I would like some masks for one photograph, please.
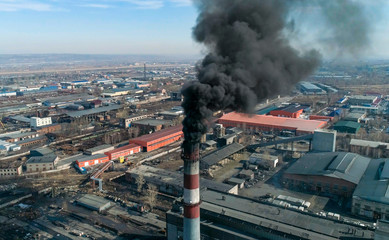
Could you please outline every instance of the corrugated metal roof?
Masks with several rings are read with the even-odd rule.
[[[119,152],[123,151],[128,150],[139,147],[139,145],[135,144],[128,144],[130,145],[126,145],[121,147],[107,152],[107,153],[111,153],[110,154]]]
[[[207,155],[203,157],[200,161],[207,164],[209,166],[216,164],[222,160],[239,151],[245,148],[244,146],[238,143],[232,143],[232,144],[225,146],[215,151],[214,151]]]
[[[130,140],[130,141],[134,141],[149,142],[154,141],[172,134],[178,133],[182,133],[182,125],[178,125],[178,126],[171,127],[158,131],[154,133],[141,136]]]
[[[120,109],[122,107],[119,105],[109,105],[111,106],[106,106],[102,107],[89,109],[87,110],[76,111],[65,113],[69,116],[75,118],[92,114],[94,114],[111,111],[114,110]]]
[[[350,121],[341,121],[337,122],[334,126],[335,127],[344,127],[357,129],[361,127],[361,125],[359,123]]]
[[[221,123],[224,121],[228,121],[237,123],[242,124],[247,124],[258,125],[272,127],[272,126],[281,128],[290,129],[295,129],[298,131],[309,132],[313,132],[317,129],[322,128],[326,125],[325,121],[312,120],[308,120],[295,118],[291,118],[279,117],[263,115],[251,115],[234,112],[232,112],[222,116],[218,121]]]
[[[323,153],[313,153],[307,154],[294,163],[291,167],[287,169],[286,173],[290,174],[307,175],[318,175],[330,177],[339,178],[353,183],[358,184],[363,175],[366,170],[369,163],[371,159],[353,153],[337,152],[327,152]]]
[[[384,179],[382,173],[384,172],[383,168],[387,165],[388,159],[372,159],[369,164],[365,173],[363,177],[360,181],[353,194],[353,198],[360,198],[371,201],[380,203],[389,204],[389,179]]]

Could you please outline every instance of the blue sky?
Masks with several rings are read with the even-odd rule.
[[[0,0],[0,54],[9,54],[18,53],[22,54],[39,53],[82,53],[115,54],[150,54],[173,55],[196,55],[202,52],[203,48],[192,40],[191,29],[195,23],[197,12],[190,0]],[[371,46],[365,54],[369,57],[382,57],[389,58],[389,0],[353,0],[364,2],[367,6],[371,16],[376,17]],[[302,28],[301,33],[308,35],[301,38],[310,40],[307,44],[315,43],[318,36],[312,34],[310,30],[306,31]],[[303,11],[307,16],[316,14]],[[315,33],[321,32],[316,29]]]
[[[0,53],[86,53],[121,54],[199,54],[200,46],[192,41],[191,34],[191,29],[194,25],[197,13],[189,0],[78,0],[0,0],[0,49]]]

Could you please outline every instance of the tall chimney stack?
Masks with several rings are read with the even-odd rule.
[[[184,162],[184,228],[184,240],[200,240],[200,204],[199,171],[199,142],[192,142],[184,141],[183,146],[182,158]]]

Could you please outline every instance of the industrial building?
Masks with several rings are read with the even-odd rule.
[[[119,105],[109,105],[111,106],[106,106],[84,110],[78,111],[71,111],[67,113],[66,112],[67,118],[67,119],[71,121],[75,119],[80,118],[82,117],[87,119],[90,121],[94,120],[100,115],[104,117],[108,115],[110,112],[114,112],[123,107]]]
[[[124,118],[120,120],[120,123],[122,127],[127,128],[131,127],[132,122],[137,121],[139,120],[148,118],[151,115],[140,115],[136,116],[132,116],[128,118]]]
[[[85,207],[94,211],[102,212],[110,208],[112,206],[111,205],[110,201],[98,196],[89,194],[86,194],[79,199],[77,200],[77,204],[81,206]]]
[[[134,120],[131,124],[132,127],[138,127],[141,133],[150,133],[162,130],[164,128],[169,127],[173,124],[171,123],[173,122],[164,120],[157,119],[153,119],[147,118],[149,119],[143,119],[135,121]]]
[[[370,105],[377,101],[378,97],[379,96],[371,95],[354,95],[352,96],[348,96],[348,103],[351,105]]]
[[[244,146],[238,143],[232,143],[210,153],[200,159],[200,168],[203,169],[207,169],[214,165],[219,164],[223,165],[224,163],[228,161],[228,158],[232,155],[237,153],[241,151],[245,148]]]
[[[321,94],[326,93],[321,88],[311,83],[307,82],[300,82],[300,90],[305,94]]]
[[[377,106],[368,106],[362,105],[364,106],[356,105],[351,105],[350,108],[351,111],[364,111],[370,114],[375,114],[379,113],[379,107]]]
[[[86,155],[90,155],[103,154],[106,152],[110,152],[108,151],[114,150],[114,146],[107,144],[102,144],[104,145],[99,145],[99,146],[88,149],[84,151],[85,156]]]
[[[49,155],[41,156],[35,156],[31,157],[27,160],[26,165],[27,172],[39,172],[43,171],[54,170],[59,159],[57,155],[53,154],[47,154]]]
[[[389,194],[388,196],[389,188],[389,159],[372,159],[370,162],[364,175],[360,181],[353,194],[352,201],[352,213],[358,215],[370,218],[378,219],[389,220]]]
[[[342,120],[347,121],[351,121],[361,123],[361,119],[362,120],[367,116],[366,112],[362,111],[355,111],[348,113],[344,119]]]
[[[17,176],[22,174],[22,162],[20,161],[10,161],[12,162],[5,161],[1,161],[0,164],[0,178],[4,178],[8,177]]]
[[[279,117],[298,118],[299,118],[302,113],[309,110],[310,106],[306,105],[295,104],[291,104],[291,105],[286,106],[275,109],[270,111],[269,114],[270,115]]]
[[[35,148],[37,149],[30,150],[30,156],[44,156],[52,154],[54,154],[53,150],[47,147],[42,147],[38,148]]]
[[[182,196],[184,183],[183,182],[184,179],[182,174],[177,172],[170,171],[149,166],[141,165],[137,167],[127,171],[125,176],[126,180],[130,182],[135,184],[138,177],[142,175],[146,183],[151,183],[158,187],[159,191],[165,193],[179,197]],[[208,179],[200,178],[200,184],[201,188],[206,189],[210,189],[222,192],[233,194],[238,194],[238,185],[233,185],[221,183],[216,182]]]
[[[12,133],[1,136],[0,139],[5,141],[7,142],[14,143],[19,142],[24,140],[36,138],[40,136],[39,133],[35,132],[15,132],[17,133]]]
[[[350,142],[350,146],[349,151],[355,153],[374,158],[378,158],[387,157],[389,156],[389,143],[380,142],[376,141],[370,141],[358,139],[351,139]]]
[[[303,156],[284,172],[283,176],[283,180],[285,187],[303,191],[314,192],[325,195],[334,195],[338,196],[351,197],[356,187],[359,183],[363,175],[366,170],[371,159],[353,153],[339,152],[325,152],[321,153],[310,153]]]
[[[51,125],[52,124],[52,120],[51,117],[40,118],[38,117],[31,117],[30,120],[30,124],[32,128],[36,128],[48,125]]]
[[[322,121],[310,120],[299,119],[293,118],[287,118],[271,116],[263,115],[251,115],[233,112],[231,112],[222,116],[217,122],[221,124],[225,127],[239,127],[239,128],[258,132],[260,131],[264,131],[268,132],[273,131],[283,131],[285,130],[294,132],[296,135],[300,135],[309,133],[313,133],[317,129],[322,128],[326,126],[326,122]]]
[[[85,167],[89,167],[95,165],[96,165],[107,162],[109,161],[109,157],[107,155],[103,154],[98,154],[94,155],[85,156],[87,155],[81,155],[79,159],[76,160],[76,163],[79,168]]]
[[[35,131],[40,134],[44,134],[56,132],[61,130],[61,125],[59,124],[52,124],[48,125],[35,128]]]
[[[17,145],[21,147],[22,148],[29,147],[37,145],[41,145],[46,142],[47,138],[43,136],[39,137],[33,138],[28,138],[17,142]]]
[[[319,130],[315,130],[313,137],[312,146],[312,150],[316,152],[335,152],[336,146],[336,138],[337,132],[333,130],[325,129],[317,129]]]
[[[361,128],[361,124],[357,122],[349,121],[338,121],[334,126],[334,130],[335,130],[342,133],[349,133],[356,134],[359,130]]]
[[[374,232],[361,226],[348,224],[344,222],[307,213],[296,210],[282,208],[267,204],[245,197],[208,190],[202,193],[202,200],[200,212],[201,224],[201,239],[209,240],[214,239],[225,239],[244,240],[267,239],[287,240],[291,239],[314,240],[355,239],[374,239]],[[183,216],[181,212],[179,203],[166,213],[167,231],[167,240],[173,240],[182,239],[183,233]]]
[[[135,144],[130,144],[122,147],[103,153],[109,157],[109,160],[115,160],[119,159],[120,161],[124,160],[124,158],[128,156],[136,153],[141,152],[141,148],[139,145]]]
[[[176,119],[184,115],[184,112],[182,108],[181,107],[179,108],[175,107],[167,111],[164,111],[157,114],[165,119],[171,120]]]
[[[171,127],[157,132],[139,137],[138,138],[130,139],[129,143],[132,144],[137,144],[141,146],[143,151],[146,152],[152,151],[160,148],[174,142],[179,140],[183,137],[182,126],[183,125],[179,125],[177,126]]]
[[[278,156],[267,154],[254,153],[250,155],[249,160],[250,164],[259,165],[263,167],[275,168],[277,165],[279,160]]]

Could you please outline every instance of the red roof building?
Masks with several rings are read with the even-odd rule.
[[[310,107],[306,105],[292,104],[290,105],[273,110],[269,112],[269,115],[281,117],[298,118],[300,117],[304,110],[309,108]]]
[[[180,126],[176,126],[164,129],[151,134],[140,136],[142,137],[135,138],[130,140],[129,142],[133,144],[137,144],[141,146],[142,147],[144,152],[148,152],[162,147],[179,140],[183,137],[182,125],[178,125]]]
[[[316,120],[329,121],[333,121],[334,117],[328,116],[312,115],[310,115],[309,118],[311,120]]]
[[[107,162],[109,161],[109,157],[103,154],[95,154],[97,155],[81,156],[80,155],[80,159],[76,160],[76,163],[80,169],[82,167],[87,167]]]
[[[297,135],[309,133],[313,133],[317,129],[322,128],[326,126],[326,121],[308,120],[296,118],[291,118],[279,117],[264,115],[251,115],[233,112],[231,112],[222,116],[218,121],[218,123],[223,124],[224,127],[238,127],[246,129],[250,129],[256,131],[268,131],[277,130],[282,131],[284,130],[295,131]]]
[[[119,157],[124,157],[137,153],[141,151],[141,147],[139,145],[135,144],[131,144],[124,146],[110,151],[103,153],[108,156],[110,160],[115,160],[121,158]]]

